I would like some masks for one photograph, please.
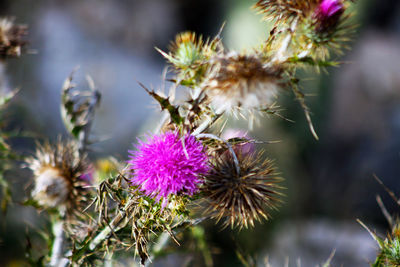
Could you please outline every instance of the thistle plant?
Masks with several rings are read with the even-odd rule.
[[[377,243],[378,247],[378,252],[375,261],[370,265],[373,267],[391,267],[400,266],[400,223],[399,218],[394,216],[389,213],[382,200],[378,194],[376,199],[379,206],[389,225],[389,231],[386,236],[387,237],[382,237],[368,228],[361,220],[357,220],[369,233],[372,237]],[[400,201],[394,192],[384,185],[384,184],[375,174],[374,176],[375,180],[381,185],[396,204],[400,207]]]
[[[53,144],[49,141],[37,144],[36,153],[26,160],[26,166],[32,171],[34,184],[31,195],[36,208],[47,211],[52,227],[51,240],[48,253],[40,259],[51,266],[84,266],[112,262],[113,258],[127,255],[140,257],[140,265],[148,265],[172,241],[181,245],[183,233],[190,233],[204,253],[206,262],[211,262],[201,232],[201,222],[211,219],[233,229],[252,228],[259,222],[269,220],[282,202],[283,189],[276,165],[263,151],[258,151],[254,143],[263,143],[241,135],[225,138],[221,136],[222,128],[217,121],[231,115],[245,117],[251,127],[264,114],[280,115],[277,109],[280,94],[285,90],[291,90],[303,109],[312,134],[317,138],[296,71],[308,65],[320,68],[339,64],[330,60],[328,51],[337,52],[345,47],[352,29],[348,22],[351,15],[345,13],[350,2],[338,0],[314,0],[268,1],[257,1],[254,7],[275,25],[268,39],[250,51],[231,51],[224,47],[220,32],[213,38],[205,38],[193,32],[179,33],[167,52],[157,49],[167,61],[171,70],[166,79],[171,83],[168,96],[141,85],[158,104],[165,115],[156,130],[134,143],[134,149],[127,148],[129,158],[119,160],[111,170],[101,174],[95,162],[90,162],[91,128],[102,95],[88,76],[89,90],[80,90],[73,82],[73,74],[68,77],[62,88],[61,116],[70,136]],[[2,46],[23,44],[19,41],[22,30],[5,27],[0,51],[16,51]],[[189,92],[186,97],[175,97],[178,86]],[[202,213],[193,212],[192,206],[201,206]]]
[[[4,175],[5,171],[11,169],[14,161],[19,158],[12,150],[7,139],[12,135],[4,131],[5,123],[5,111],[9,103],[19,91],[15,89],[13,90],[8,89],[6,83],[5,70],[7,61],[11,58],[17,58],[26,52],[27,41],[25,39],[27,32],[27,26],[14,24],[14,19],[1,17],[0,20],[0,113],[0,184],[0,204],[1,211],[5,213],[8,207],[8,204],[12,202],[11,189],[8,181]]]

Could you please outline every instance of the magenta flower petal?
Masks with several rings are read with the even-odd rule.
[[[178,132],[168,132],[163,134],[148,137],[146,142],[140,141],[136,147],[138,151],[129,151],[130,155],[129,162],[132,176],[131,183],[138,186],[145,194],[158,200],[162,197],[166,199],[169,195],[181,193],[188,195],[192,195],[198,191],[198,186],[201,182],[199,175],[207,173],[210,168],[208,164],[208,158],[203,146],[194,136],[188,134],[181,138]]]

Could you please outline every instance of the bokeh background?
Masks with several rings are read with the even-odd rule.
[[[290,93],[283,93],[279,100],[284,116],[296,122],[292,123],[275,117],[265,118],[248,134],[260,140],[280,140],[280,143],[262,146],[274,160],[285,180],[285,200],[279,212],[274,212],[272,220],[259,225],[253,230],[236,231],[224,230],[210,222],[204,223],[215,266],[242,266],[234,253],[239,250],[257,259],[260,267],[267,256],[273,266],[283,266],[287,262],[294,267],[301,258],[301,266],[316,266],[328,258],[332,251],[336,250],[333,266],[367,266],[376,254],[376,245],[367,232],[356,222],[357,217],[383,236],[388,227],[375,199],[377,194],[381,195],[390,212],[397,213],[399,209],[372,176],[375,172],[393,192],[400,192],[400,4],[397,0],[361,0],[354,4],[355,21],[359,26],[351,44],[352,49],[336,59],[343,61],[344,65],[317,74],[305,70],[302,88],[309,96],[307,100],[313,113],[313,120],[321,140],[314,140],[305,121],[303,112]],[[25,137],[12,139],[13,147],[22,153],[28,154],[33,151],[34,138],[56,138],[58,134],[66,135],[59,113],[60,93],[63,82],[76,66],[81,66],[76,76],[76,83],[85,88],[85,75],[91,75],[102,94],[102,102],[95,119],[93,132],[98,141],[91,156],[95,159],[111,154],[123,162],[127,157],[127,151],[138,136],[154,128],[160,115],[154,103],[137,82],[158,90],[163,87],[162,72],[166,63],[153,47],[165,49],[179,31],[190,30],[206,36],[215,36],[224,21],[223,41],[229,49],[249,49],[265,40],[270,28],[250,7],[256,1],[244,0],[138,0],[125,1],[85,0],[54,1],[0,0],[0,15],[16,17],[16,22],[29,25],[29,47],[35,52],[16,60],[8,61],[4,69],[2,87],[22,89],[7,110],[8,129],[25,133]],[[27,228],[41,227],[40,213],[15,203],[6,215],[0,214],[0,266],[16,266],[24,264],[25,237]],[[13,185],[13,194],[20,203],[27,196],[31,175],[28,171],[15,170],[7,172],[7,178]],[[155,262],[154,266],[179,266],[187,262],[190,255],[181,252]],[[245,129],[248,122],[231,119],[228,127]]]

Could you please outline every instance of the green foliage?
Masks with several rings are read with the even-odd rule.
[[[5,178],[4,174],[7,169],[9,169],[12,164],[12,160],[15,158],[15,154],[11,150],[10,146],[7,144],[6,140],[7,134],[0,129],[0,187],[1,191],[0,198],[0,205],[1,211],[5,214],[10,203],[11,203],[12,199],[11,189],[9,183]],[[19,90],[15,90],[0,96],[0,110],[1,112],[17,93]],[[3,119],[0,115],[0,125],[3,125]]]
[[[155,99],[159,104],[162,110],[166,110],[169,112],[172,123],[173,123],[179,126],[180,125],[184,122],[184,118],[180,115],[179,111],[179,107],[177,107],[171,104],[168,97],[163,97],[153,91],[148,90],[145,86],[141,84],[141,86],[145,89],[147,93]]]
[[[9,186],[8,182],[4,179],[4,177],[2,173],[0,173],[0,187],[2,190],[2,195],[0,203],[1,211],[5,214],[7,211],[8,206],[12,199],[10,186]]]
[[[322,60],[318,59],[314,59],[313,57],[309,56],[301,57],[295,56],[288,58],[288,62],[297,64],[298,63],[303,63],[311,66],[320,67],[335,67],[339,65],[340,65],[340,63],[335,61]]]

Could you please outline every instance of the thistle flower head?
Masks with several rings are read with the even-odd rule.
[[[319,5],[318,7],[320,14],[324,16],[331,17],[336,14],[341,12],[343,8],[343,4],[342,4],[341,0],[323,0]]]
[[[35,156],[27,159],[28,167],[34,172],[34,180],[35,184],[32,193],[32,197],[42,206],[46,208],[54,208],[56,207],[61,209],[75,207],[85,198],[87,181],[80,178],[86,174],[88,170],[85,156],[79,156],[77,145],[71,142],[62,142],[60,139],[54,147],[47,142],[42,145],[38,144]]]
[[[137,185],[145,194],[151,197],[156,197],[158,201],[162,196],[165,202],[169,195],[181,193],[187,195],[192,195],[198,191],[198,186],[201,181],[199,176],[206,173],[209,169],[208,163],[208,159],[203,146],[194,136],[187,134],[181,138],[178,132],[175,131],[149,137],[146,142],[139,141],[139,145],[137,145],[137,151],[129,151],[131,159],[128,162],[132,171],[132,177],[131,181],[133,185]]]
[[[266,209],[275,209],[279,201],[277,197],[281,194],[278,191],[281,187],[277,184],[282,180],[277,177],[273,166],[270,160],[262,161],[262,153],[237,154],[240,173],[238,173],[236,167],[232,154],[225,153],[221,156],[216,158],[213,168],[206,177],[202,190],[205,192],[208,207],[205,212],[215,219],[219,220],[224,219],[224,226],[239,227],[243,227],[254,226],[254,221],[260,221],[262,217],[266,219],[270,217]]]
[[[379,250],[378,254],[374,263],[372,266],[376,266],[378,267],[382,266],[389,267],[400,266],[400,226],[398,217],[395,219],[391,217],[390,218],[393,224],[391,228],[391,233],[388,233],[386,238],[382,238],[373,232],[365,225],[361,221],[357,220],[372,236],[378,244]]]
[[[27,43],[23,38],[27,33],[27,27],[20,25],[14,25],[12,20],[3,17],[0,21],[0,57],[4,58],[9,57],[18,57],[22,54],[22,49]]]
[[[221,109],[225,111],[231,111],[237,108],[249,109],[264,108],[272,104],[280,86],[280,79],[283,71],[278,67],[266,67],[261,58],[256,55],[241,55],[234,53],[227,54],[215,57],[211,62],[210,73],[202,86],[205,92],[208,96],[215,109]]]
[[[314,14],[316,27],[316,31],[320,33],[324,32],[328,32],[332,30],[338,23],[340,18],[344,11],[344,6],[341,0],[322,0],[317,7]]]

